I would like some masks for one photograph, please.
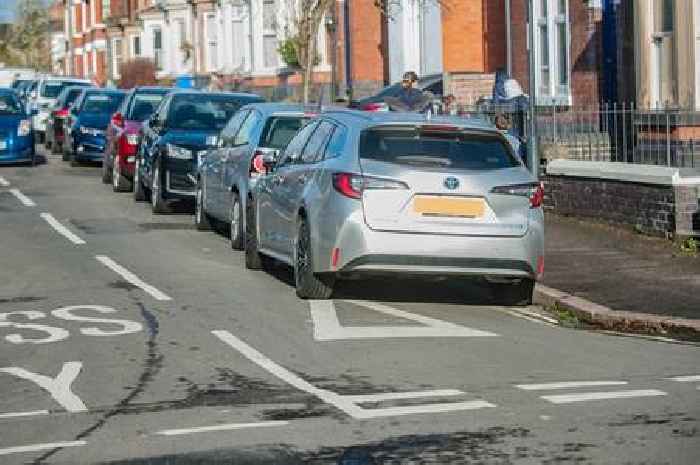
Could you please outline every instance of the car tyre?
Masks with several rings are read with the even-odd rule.
[[[211,219],[204,209],[204,191],[201,179],[199,178],[196,185],[195,198],[195,205],[194,220],[197,231],[212,231],[212,223]]]
[[[258,250],[257,236],[255,214],[253,205],[253,201],[249,198],[246,208],[245,235],[245,265],[247,269],[254,270],[260,270],[264,268],[266,259]]]
[[[80,163],[76,157],[75,153],[72,153],[70,156],[70,166],[72,167],[76,167],[80,166]]]
[[[243,225],[244,224],[242,207],[239,192],[233,192],[231,201],[230,222],[230,236],[231,246],[233,250],[244,250],[245,246],[245,233]]]
[[[113,190],[115,192],[128,192],[131,188],[131,184],[125,176],[121,174],[119,167],[119,163],[115,160],[112,166],[112,173],[111,177]]]
[[[318,274],[313,272],[313,260],[309,226],[305,217],[300,218],[295,250],[294,261],[294,273],[297,296],[303,299],[328,299],[333,295],[335,278],[331,275]]]
[[[162,196],[160,165],[157,161],[154,168],[152,185],[151,192],[151,204],[153,213],[158,214],[169,213],[169,208],[167,202]]]
[[[493,293],[499,303],[508,306],[527,306],[532,304],[535,284],[535,280],[531,279],[522,279],[509,283],[493,283],[490,285]]]
[[[138,157],[135,164],[133,183],[133,196],[135,201],[139,202],[147,200],[147,194],[141,180],[140,169],[140,162]]]
[[[102,165],[102,176],[101,176],[103,184],[110,184],[112,181],[112,170],[108,168],[108,164],[106,160],[106,154],[103,158]]]

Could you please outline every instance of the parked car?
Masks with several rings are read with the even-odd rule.
[[[141,130],[144,121],[151,117],[165,96],[173,88],[163,87],[136,87],[127,94],[118,110],[112,117],[107,129],[106,137],[107,141],[102,166],[102,179],[104,183],[112,183],[114,192],[131,191],[136,154],[138,148]]]
[[[70,86],[63,89],[57,98],[56,102],[52,108],[46,123],[45,138],[46,147],[50,149],[52,153],[62,153],[63,149],[65,120],[70,116],[70,107],[78,98],[85,87],[79,86]]]
[[[35,165],[34,135],[31,122],[31,116],[27,111],[14,89],[6,88],[0,88],[0,163],[7,163],[28,162]]]
[[[544,233],[543,190],[515,154],[502,134],[489,124],[449,118],[425,119],[422,115],[333,110],[326,112],[303,128],[290,142],[269,173],[258,179],[248,204],[246,226],[246,267],[258,270],[272,258],[288,263],[294,268],[297,295],[303,298],[330,298],[337,277],[375,273],[460,276],[481,275],[509,305],[531,303],[535,280],[543,273]]]
[[[219,134],[234,114],[243,106],[249,103],[264,101],[261,97],[253,94],[186,91],[174,91],[164,98],[157,110],[144,126],[142,138],[137,156],[134,174],[134,198],[138,201],[150,199],[153,211],[159,213],[168,211],[168,201],[176,199],[194,199],[197,168],[200,158],[206,150],[217,144]]]
[[[126,95],[125,91],[110,89],[89,88],[84,90],[71,107],[70,118],[67,122],[68,129],[65,130],[65,146],[67,154],[64,150],[64,159],[68,158],[74,166],[84,161],[101,162],[103,157],[106,142],[105,133],[111,117],[117,109]]]
[[[31,90],[29,96],[30,108],[39,110],[33,118],[33,126],[41,143],[45,142],[45,136],[46,124],[49,118],[51,109],[55,104],[58,96],[65,87],[72,86],[82,86],[89,87],[94,85],[89,80],[60,77],[43,77],[37,81],[36,87]]]
[[[224,222],[230,225],[230,236],[232,248],[242,251],[244,244],[246,198],[250,188],[264,171],[264,160],[268,157],[274,158],[280,149],[284,149],[293,136],[299,131],[314,114],[304,112],[303,106],[299,105],[268,103],[255,103],[243,107],[231,120],[221,133],[219,146],[207,152],[198,172],[195,211],[195,222],[199,230],[209,230],[213,222]]]
[[[375,95],[351,102],[350,107],[365,111],[388,111],[389,107],[385,102],[385,98],[390,97],[397,97],[401,89],[401,82],[397,82],[382,89]],[[421,77],[414,86],[419,90],[432,93],[437,100],[443,96],[443,78],[442,74],[434,74]]]

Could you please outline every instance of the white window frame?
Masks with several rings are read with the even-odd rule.
[[[278,13],[280,6],[279,0],[261,0],[260,4],[262,21],[261,34],[261,41],[262,57],[261,64],[264,70],[275,70],[283,66],[282,60],[277,51],[276,54],[276,64],[272,66],[267,66],[265,52],[265,38],[273,38],[279,42],[278,30],[280,29],[280,22],[278,17],[275,17],[275,23],[273,28],[265,28],[264,19],[265,21],[265,4],[269,2],[274,2],[275,6],[274,11]]]
[[[130,36],[129,40],[130,54],[132,58],[140,57],[142,55],[143,51],[143,45],[141,40],[141,36],[139,34],[135,34]],[[136,39],[138,39],[139,43],[139,49],[137,54],[135,44]]]
[[[113,79],[120,79],[120,75],[118,63],[118,55],[122,64],[124,62],[123,43],[123,39],[120,37],[116,37],[112,39],[112,61]]]
[[[571,68],[571,37],[570,0],[566,0],[566,12],[563,16],[559,12],[559,0],[534,0],[534,7],[533,11],[535,20],[534,34],[532,45],[536,63],[536,105],[549,106],[553,105],[566,106],[572,105],[571,81],[572,77]],[[566,50],[567,72],[567,85],[560,85],[559,27],[562,23],[566,24],[567,38]],[[542,82],[541,27],[547,25],[547,41],[549,77],[548,82]],[[543,16],[541,6],[543,1],[547,2],[547,17]]]
[[[218,64],[218,49],[219,45],[218,22],[217,17],[215,13],[205,13],[204,22],[205,29],[204,34],[206,46],[206,68],[208,72],[213,72],[217,70]]]
[[[154,26],[151,30],[151,45],[153,52],[153,59],[156,66],[156,71],[164,71],[166,67],[165,64],[164,40],[163,29],[161,26]],[[156,31],[160,31],[160,48],[156,49],[155,45],[155,41]]]

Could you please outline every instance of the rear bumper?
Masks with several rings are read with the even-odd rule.
[[[351,274],[359,273],[433,275],[474,275],[499,277],[538,278],[538,264],[544,255],[544,230],[541,212],[533,212],[528,230],[523,236],[460,236],[388,232],[372,230],[365,225],[362,212],[354,213],[333,235],[333,225],[328,223],[317,230],[321,237],[335,237],[334,241],[316,241],[314,267],[317,272],[337,272]],[[333,251],[336,246],[339,250],[339,258],[334,268],[332,263]]]

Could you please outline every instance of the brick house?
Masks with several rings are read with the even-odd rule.
[[[106,29],[103,19],[104,16],[109,16],[110,0],[62,0],[64,15],[65,35],[68,39],[68,64],[66,74],[94,80],[97,84],[104,84],[107,80],[107,56]]]
[[[110,0],[110,15],[105,18],[108,50],[107,73],[110,80],[115,83],[120,79],[120,68],[122,64],[142,56],[142,50],[141,23],[138,17],[139,12],[143,11],[151,6],[153,0]]]

